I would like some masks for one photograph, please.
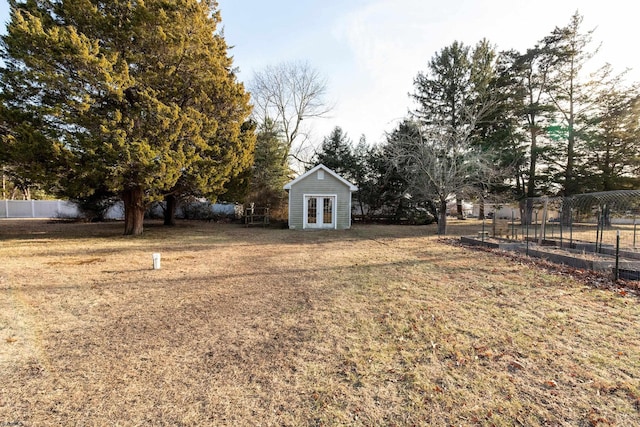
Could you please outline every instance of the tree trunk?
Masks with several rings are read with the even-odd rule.
[[[563,198],[563,203],[561,217],[561,223],[563,227],[570,227],[573,220],[573,207],[572,198],[568,197]]]
[[[530,155],[529,176],[526,193],[527,198],[535,197],[536,187],[536,171],[538,150],[537,143],[537,136],[538,130],[537,126],[530,126],[530,136],[531,140]],[[535,119],[531,120],[535,123]]]
[[[463,200],[457,197],[456,199],[457,219],[460,220],[464,220],[465,218],[463,210]]]
[[[565,174],[565,181],[564,196],[574,196],[577,192],[577,185],[574,174],[575,154],[575,131],[574,127],[576,118],[575,116],[574,109],[576,101],[575,87],[577,75],[577,71],[574,65],[573,57],[572,56],[571,66],[570,83],[568,100],[569,104],[568,119],[568,127],[567,162]]]
[[[523,210],[521,214],[521,224],[524,225],[531,225],[533,221],[533,198],[527,198],[522,202]]]
[[[178,203],[176,195],[166,195],[165,198],[165,202],[166,204],[164,212],[164,226],[175,226],[176,222],[175,215]]]
[[[492,219],[492,237],[496,238],[496,232],[497,218],[497,214],[496,210],[498,209],[494,209],[494,213]]]
[[[125,228],[124,235],[141,235],[143,231],[144,214],[145,210],[143,195],[143,191],[141,187],[133,187],[123,191],[122,196],[125,212]]]
[[[446,199],[441,199],[440,202],[439,216],[440,218],[438,222],[438,235],[446,235],[446,221],[447,213],[447,203]]]
[[[574,196],[577,192],[575,178],[574,174],[575,152],[575,138],[571,129],[570,128],[569,132],[567,152],[567,161],[565,173],[565,182],[564,195],[568,197],[569,196]]]
[[[603,227],[605,227],[609,228],[612,226],[611,217],[611,210],[609,206],[605,205],[603,209],[602,220],[603,218]]]

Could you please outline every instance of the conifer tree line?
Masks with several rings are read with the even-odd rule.
[[[326,137],[314,156],[308,152],[309,136],[303,120],[323,116],[330,110],[324,99],[328,83],[306,62],[291,62],[265,68],[246,86],[237,79],[229,49],[220,30],[221,17],[215,0],[89,0],[74,2],[59,0],[9,0],[11,14],[6,35],[0,40],[0,162],[3,178],[18,192],[38,191],[79,201],[85,208],[99,210],[117,198],[125,202],[125,234],[141,234],[145,208],[153,201],[165,201],[165,224],[174,224],[177,204],[188,197],[254,202],[260,206],[282,207],[287,198],[281,187],[292,177],[292,162],[327,165],[359,187],[354,204],[363,215],[428,212],[439,221],[439,232],[446,233],[446,204],[449,199],[464,200],[517,200],[545,194],[562,195],[638,187],[640,162],[640,93],[637,83],[628,83],[607,64],[599,66],[593,31],[584,30],[579,12],[524,52],[502,51],[485,39],[472,46],[456,41],[436,52],[415,78],[409,113],[379,144],[369,144],[362,136],[356,145],[339,126]]]
[[[446,202],[454,197],[458,202],[458,214],[462,216],[461,199],[482,202],[486,200],[521,201],[528,197],[547,195],[571,196],[580,193],[638,188],[640,184],[640,95],[638,83],[625,83],[625,72],[616,74],[609,64],[597,64],[598,45],[593,40],[593,31],[584,29],[581,16],[577,11],[566,26],[557,28],[525,52],[500,51],[487,40],[482,40],[472,47],[456,41],[436,53],[414,80],[413,107],[406,119],[388,134],[384,142],[370,147],[361,142],[356,148],[338,127],[326,138],[316,159],[353,180],[360,188],[356,204],[365,205],[369,214],[401,214],[405,205],[422,206],[439,219],[439,233],[446,233]]]

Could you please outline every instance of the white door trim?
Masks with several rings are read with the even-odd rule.
[[[337,194],[318,194],[315,193],[311,194],[303,194],[303,229],[337,229]],[[317,210],[323,209],[323,202],[320,200],[327,198],[332,199],[332,220],[331,224],[326,224],[322,223],[312,224],[308,223],[308,198],[317,198],[319,201],[316,206]],[[322,215],[319,219],[322,220]]]

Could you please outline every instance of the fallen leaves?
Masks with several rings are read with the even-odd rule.
[[[514,370],[524,370],[525,368],[525,366],[520,362],[516,360],[513,360],[509,362],[509,366]]]
[[[454,239],[439,239],[440,242],[456,246],[463,247],[476,251],[488,252],[501,257],[506,258],[519,265],[524,266],[532,266],[543,269],[548,272],[569,278],[580,282],[591,287],[602,289],[609,289],[616,292],[620,296],[624,297],[628,295],[640,296],[640,281],[633,281],[621,279],[615,280],[611,274],[603,272],[571,267],[563,264],[557,264],[544,259],[530,257],[524,254],[498,249],[490,248],[479,246],[468,246],[463,244],[458,238]]]
[[[611,425],[615,424],[603,416],[602,416],[600,411],[596,408],[592,408],[589,412],[588,417],[589,424],[593,427]]]
[[[547,380],[544,382],[544,386],[547,388],[551,389],[556,388],[558,387],[558,383],[554,380]]]

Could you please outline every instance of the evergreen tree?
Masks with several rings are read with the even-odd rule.
[[[404,118],[392,132],[388,133],[385,142],[377,156],[372,159],[378,166],[378,170],[384,166],[384,171],[381,175],[379,182],[380,196],[380,205],[387,209],[392,208],[396,216],[403,210],[410,190],[409,166],[405,157],[398,158],[397,153],[410,152],[414,147],[413,142],[421,139],[422,134],[420,126],[416,121]],[[416,194],[411,197],[418,203],[427,201],[420,198],[420,194]]]
[[[528,50],[523,54],[513,54],[510,66],[506,72],[511,74],[515,86],[513,90],[514,96],[514,112],[524,131],[523,137],[527,140],[529,157],[526,184],[523,188],[526,196],[530,198],[537,196],[540,189],[540,182],[545,180],[540,178],[539,160],[544,159],[549,149],[549,145],[545,146],[541,138],[545,136],[545,130],[549,123],[549,119],[555,108],[547,94],[550,84],[551,63],[548,59],[545,49],[538,46]]]
[[[46,137],[34,129],[32,117],[24,112],[16,110],[9,110],[0,104],[0,164],[2,168],[4,197],[15,198],[19,192],[23,199],[30,199],[33,192],[39,190],[44,193],[55,193],[55,188],[43,186],[45,179],[52,170],[62,171],[56,161],[60,152],[58,147],[49,143]],[[11,188],[10,192],[6,192],[8,183]],[[0,94],[0,100],[4,97]]]
[[[419,72],[414,82],[416,91],[412,96],[419,105],[414,112],[415,117],[422,123],[428,125],[446,122],[453,130],[462,124],[462,118],[471,99],[471,71],[470,48],[457,41],[434,55],[428,64],[427,73]]]
[[[357,145],[353,146],[352,142],[340,127],[335,127],[331,134],[324,138],[321,151],[316,154],[315,165],[322,164],[333,170],[358,187],[358,191],[353,195],[359,211],[359,215],[370,215],[380,209],[384,203],[384,178],[387,172],[387,165],[379,148],[369,146],[364,135],[362,135]]]
[[[478,200],[479,207],[479,218],[484,218],[484,201],[490,194],[494,200],[514,197],[514,187],[522,187],[522,170],[524,159],[521,137],[514,112],[516,101],[514,97],[512,76],[504,71],[509,57],[503,53],[499,55],[491,44],[484,38],[476,45],[471,56],[471,104],[470,111],[477,111],[478,119],[469,142],[476,148],[492,153],[496,169],[500,171],[508,182],[497,180],[489,180],[491,186],[485,186],[486,182],[477,182],[483,186],[475,189],[471,195]]]
[[[288,150],[287,143],[278,124],[268,118],[258,127],[255,154],[255,161],[251,170],[248,200],[262,207],[269,207],[276,212],[286,199],[286,193],[282,187],[290,180],[291,169],[282,161]]]
[[[339,127],[335,127],[329,136],[324,138],[321,149],[315,156],[315,165],[322,164],[331,169],[346,179],[355,183],[355,179],[357,165],[353,150],[352,142],[344,131]]]
[[[164,225],[175,225],[175,214],[178,205],[185,201],[204,198],[211,202],[215,202],[220,197],[224,197],[226,201],[238,202],[244,199],[247,195],[253,159],[252,153],[247,152],[247,154],[228,175],[228,179],[223,186],[210,183],[208,180],[214,175],[218,166],[214,158],[201,158],[192,169],[185,169],[175,185],[165,196]],[[239,139],[239,146],[252,151],[255,144],[255,125],[253,121],[247,120],[242,124]],[[206,173],[208,167],[210,172]]]
[[[431,134],[434,129],[451,133],[443,136],[442,140],[452,143],[476,144],[480,139],[476,137],[479,129],[466,129],[472,122],[475,126],[486,125],[491,118],[489,114],[494,103],[491,86],[495,78],[495,51],[486,40],[482,40],[473,49],[457,41],[434,55],[428,64],[428,71],[424,73],[420,72],[414,81],[415,91],[412,96],[419,106],[413,113],[425,130]],[[461,194],[455,194],[459,219],[463,218]],[[471,130],[473,137],[458,138],[457,135],[465,134]],[[470,145],[459,149],[470,149]]]
[[[20,110],[27,118],[28,133],[45,139],[48,153],[55,153],[49,158],[57,167],[46,167],[49,182],[56,184],[59,194],[74,197],[88,196],[101,188],[120,193],[125,205],[125,234],[141,234],[146,203],[174,193],[182,179],[206,196],[219,194],[228,180],[250,164],[254,141],[250,134],[243,134],[242,126],[250,112],[249,97],[234,75],[224,39],[216,29],[221,20],[214,1],[182,0],[150,0],[139,2],[130,0],[70,2],[59,0],[21,2],[10,0],[11,19],[0,50],[4,64],[1,74],[3,113],[10,117]],[[21,144],[29,146],[26,135],[20,133]]]
[[[358,187],[357,195],[360,208],[360,213],[370,219],[373,215],[380,214],[384,215],[390,200],[394,209],[398,198],[389,193],[395,194],[393,189],[398,187],[392,184],[388,178],[395,170],[389,167],[387,146],[385,143],[365,147],[359,144],[356,148],[356,156],[362,176],[361,182],[357,183]]]
[[[640,92],[637,87],[622,88],[618,81],[604,87],[596,95],[595,99],[597,110],[590,120],[589,132],[585,134],[586,159],[579,171],[583,178],[581,187],[588,192],[636,189],[640,186],[640,122]]]
[[[501,168],[511,166],[513,173],[511,192],[514,198],[518,200],[534,197],[540,192],[548,189],[543,185],[549,182],[547,169],[542,162],[550,148],[545,137],[545,131],[552,113],[555,109],[547,95],[550,65],[544,50],[537,46],[521,54],[515,51],[501,52],[497,67],[498,78],[495,89],[500,100],[498,104],[499,117],[494,122],[502,131],[503,143],[500,147]],[[531,219],[524,214],[533,211],[529,208],[522,211],[522,219],[525,223]]]
[[[360,215],[365,215],[365,212],[369,212],[377,208],[379,195],[377,188],[380,176],[376,171],[375,165],[376,153],[376,148],[369,146],[364,135],[361,135],[358,144],[354,147],[352,152],[353,158],[353,165],[351,177],[352,183],[359,187],[355,195]]]
[[[604,66],[591,76],[586,76],[584,68],[597,52],[597,49],[590,50],[593,31],[582,32],[581,28],[583,17],[576,11],[567,26],[555,29],[543,41],[543,48],[550,66],[548,95],[557,112],[557,122],[550,130],[550,136],[557,145],[557,150],[551,153],[548,163],[558,165],[557,181],[562,187],[563,195],[570,196],[581,192],[580,181],[577,171],[585,157],[584,135],[588,130],[588,118],[593,108],[593,94],[598,90],[598,86],[608,79],[611,70]]]

